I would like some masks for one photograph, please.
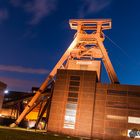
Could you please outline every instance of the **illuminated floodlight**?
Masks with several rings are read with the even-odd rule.
[[[4,93],[7,94],[10,92],[7,90],[5,90]]]

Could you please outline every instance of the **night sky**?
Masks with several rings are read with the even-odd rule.
[[[112,18],[112,29],[104,32],[112,41],[106,38],[104,43],[119,79],[122,84],[127,84],[140,85],[140,0],[0,0],[0,80],[8,84],[8,90],[29,91],[32,86],[39,86],[44,81],[47,76],[49,72],[54,66],[64,52],[72,41],[75,31],[70,29],[69,24],[69,19],[78,18]],[[109,82],[105,71],[103,67],[102,78],[103,82]]]

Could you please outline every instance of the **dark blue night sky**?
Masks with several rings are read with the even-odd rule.
[[[0,80],[8,84],[8,90],[17,90],[26,91],[30,90],[32,86],[40,86],[41,82],[43,82],[49,72],[53,67],[67,48],[72,41],[75,31],[69,29],[69,19],[78,18],[112,18],[112,30],[105,31],[105,34],[116,43],[116,46],[107,39],[104,43],[108,51],[109,55],[117,74],[119,79],[122,84],[131,84],[140,85],[140,0],[0,0]],[[102,81],[108,81],[106,73],[103,68]]]

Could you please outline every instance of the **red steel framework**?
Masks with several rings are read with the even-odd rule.
[[[76,34],[75,34],[73,42],[72,42],[68,48],[54,67],[46,79],[42,84],[39,89],[30,101],[18,118],[15,123],[14,123],[9,126],[14,127],[17,125],[22,121],[36,101],[37,101],[41,94],[46,88],[48,84],[52,81],[56,74],[58,69],[62,67],[66,69],[67,69],[67,62],[71,59],[85,57],[99,58],[102,59],[103,62],[111,82],[112,83],[119,83],[119,81],[116,74],[108,55],[108,54],[104,46],[103,42],[105,38],[104,35],[103,30],[111,29],[111,19],[73,19],[69,21],[71,29],[77,30]]]

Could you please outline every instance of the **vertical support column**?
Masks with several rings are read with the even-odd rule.
[[[107,72],[110,79],[112,83],[119,83],[119,81],[116,74],[111,62],[105,48],[101,40],[101,39],[98,38],[97,41],[99,47],[103,55],[103,61]]]

